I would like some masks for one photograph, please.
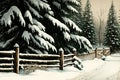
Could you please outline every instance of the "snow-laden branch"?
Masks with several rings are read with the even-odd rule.
[[[63,2],[69,3],[67,2],[72,3],[78,5],[80,5],[80,3],[76,0],[63,0]]]
[[[79,12],[72,6],[70,5],[67,5],[67,8],[71,11],[77,13]]]
[[[49,35],[43,31],[40,30],[38,26],[29,24],[28,26],[29,30],[30,28],[33,33],[36,32],[38,32],[38,35],[43,38],[50,41],[52,43],[54,43],[54,39]]]
[[[83,45],[88,51],[93,48],[89,40],[86,38],[82,36],[71,34],[71,39],[74,40],[74,41],[79,43],[79,44],[81,48],[81,44],[83,44]]]
[[[30,34],[28,31],[24,31],[22,35],[22,38],[29,44],[31,32]]]
[[[25,22],[21,12],[16,6],[12,6],[8,11],[8,12],[5,13],[2,17],[0,21],[2,25],[9,26],[11,26],[12,22],[12,18],[14,21],[15,17],[16,14],[22,26],[25,26]]]
[[[39,41],[40,44],[44,46],[47,50],[51,49],[56,52],[57,52],[56,48],[50,43],[47,41],[46,41],[42,38],[37,35],[34,37],[38,40],[36,41]]]
[[[64,38],[65,39],[69,41],[70,39],[70,34],[67,32],[63,32]]]
[[[56,48],[50,43],[39,36],[37,34],[34,38],[32,34],[27,31],[24,31],[22,36],[25,41],[29,44],[30,40],[37,46],[40,48],[43,48],[47,50],[52,49],[52,50],[57,52]]]
[[[33,19],[33,24],[37,25],[39,29],[45,31],[45,29],[44,25],[43,25],[38,21],[35,19]]]
[[[29,8],[30,12],[34,15],[39,18],[43,18],[39,13],[38,11],[37,11],[32,7],[31,6],[26,0],[25,2]]]
[[[66,17],[62,17],[62,18],[66,24],[67,24],[72,28],[79,32],[83,31],[73,22],[73,21]]]
[[[31,19],[33,19],[31,13],[30,14],[29,10],[27,10],[24,15],[24,17],[29,19],[30,23],[33,24],[33,20]]]
[[[69,28],[64,24],[62,23],[58,20],[48,14],[45,14],[45,17],[50,20],[53,24],[55,27],[55,25],[60,28],[61,31],[68,31],[69,33]]]
[[[34,0],[36,1],[32,0],[29,0],[31,4],[32,4],[38,8],[39,10],[44,9],[47,11],[51,10],[51,9],[50,5],[45,2],[44,2],[40,0]]]
[[[83,36],[80,36],[80,39],[86,49],[89,50],[93,48],[89,40]]]

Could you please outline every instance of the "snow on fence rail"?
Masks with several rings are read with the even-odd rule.
[[[96,49],[91,51],[91,52],[83,54],[77,54],[77,56],[83,60],[93,59],[96,58],[100,58],[104,56],[110,55],[111,53],[110,52],[110,48],[96,48]]]
[[[97,48],[95,50],[95,58],[102,58],[100,57],[110,55],[110,48],[105,48],[101,49]]]
[[[74,56],[74,54],[72,54],[64,55],[64,51],[59,51],[59,55],[51,54],[30,54],[20,53],[19,50],[19,46],[16,47],[16,45],[14,51],[0,51],[0,72],[6,71],[10,71],[11,73],[11,71],[17,73],[19,73],[19,69],[20,67],[24,68],[31,67],[35,67],[40,68],[38,67],[43,67],[47,68],[50,67],[52,68],[57,67],[61,70],[63,70],[63,67],[70,65],[72,65],[72,61]]]
[[[51,54],[30,54],[20,53],[19,50],[19,46],[17,45],[18,46],[14,46],[14,51],[0,51],[0,72],[3,71],[12,71],[16,73],[19,73],[19,69],[20,67],[24,68],[31,67],[36,67],[38,68],[43,67],[47,68],[50,67],[52,68],[57,67],[61,70],[63,70],[64,67],[71,65],[73,65],[72,61],[74,56],[78,54],[76,54],[76,50],[72,52],[74,53],[72,54],[64,54],[64,53],[63,49],[60,49],[59,51],[59,55]],[[102,55],[106,55],[110,54],[110,50],[108,49],[104,49],[98,50],[100,49],[96,49],[90,53],[91,55],[91,53],[95,55],[94,58]]]

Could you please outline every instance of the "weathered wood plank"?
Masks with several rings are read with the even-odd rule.
[[[14,59],[14,58],[2,57],[4,58],[0,58],[0,61],[13,61]]]
[[[27,59],[20,59],[20,62],[29,62],[33,63],[31,62],[42,63],[59,63],[61,61],[57,60],[35,60],[31,59],[33,60]]]
[[[20,57],[55,57],[59,58],[60,56],[59,55],[55,55],[43,54],[28,54],[20,53]]]
[[[0,51],[0,54],[14,54],[16,52],[14,51]]]
[[[52,68],[56,68],[60,66],[56,64],[57,65],[39,65],[33,64],[35,65],[29,64],[22,64],[19,66],[24,67],[45,67],[49,68],[47,67]]]
[[[4,63],[0,64],[0,66],[13,66],[15,64],[9,63],[5,63],[3,64]]]

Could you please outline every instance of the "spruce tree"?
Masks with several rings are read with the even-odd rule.
[[[86,48],[90,48],[92,47],[88,40],[85,38],[75,34],[72,33],[78,31],[79,32],[81,31],[79,27],[71,20],[67,17],[71,15],[70,12],[79,12],[71,5],[75,4],[76,5],[80,5],[78,4],[80,3],[75,0],[33,0],[17,0],[15,1],[9,0],[9,3],[7,6],[3,7],[5,9],[0,9],[2,10],[1,17],[0,21],[2,26],[3,26],[0,30],[1,30],[0,41],[2,46],[0,46],[1,49],[13,49],[13,45],[16,43],[18,43],[19,44],[21,48],[21,52],[33,53],[41,53],[57,51],[56,48],[58,49],[61,47],[65,49],[63,50],[69,51],[68,47],[70,43],[70,40],[76,41],[80,46],[82,42]],[[6,3],[8,0],[5,0]]]
[[[111,47],[111,48],[113,52],[119,49],[120,45],[120,35],[119,26],[117,20],[115,11],[113,1],[109,10],[108,18],[106,28],[105,36],[104,45]]]
[[[82,28],[82,35],[88,39],[91,43],[91,44],[95,45],[96,43],[96,37],[95,28],[93,20],[93,15],[91,9],[91,5],[89,0],[87,0],[84,13],[83,14],[83,18],[82,25],[83,23]]]
[[[46,28],[48,28],[48,32],[50,35],[51,33],[54,38],[56,42],[55,44],[57,47],[58,48],[63,47],[66,52],[70,52],[71,49],[75,47],[75,48],[79,49],[81,48],[81,44],[83,44],[85,48],[90,49],[92,47],[89,42],[89,40],[88,40],[84,37],[79,35],[78,33],[82,32],[81,31],[81,29],[70,19],[73,14],[71,13],[78,14],[78,10],[75,8],[81,4],[76,0],[50,0],[52,1],[48,1],[50,6],[51,6],[52,10],[54,13],[54,18],[55,18],[61,22],[58,23],[62,25],[60,26],[65,25],[67,25],[65,26],[69,29],[67,31],[58,27],[57,26],[59,25],[54,26],[53,30],[50,33],[49,29],[50,31],[49,27]],[[77,45],[75,45],[76,43],[79,47],[79,48],[75,46]],[[45,24],[49,23],[47,22],[47,20]],[[64,26],[63,26],[64,28],[66,27]],[[50,25],[46,25],[48,26]],[[52,32],[53,31],[55,32]]]
[[[70,16],[71,20],[73,20],[76,24],[80,29],[82,26],[82,17],[83,17],[82,13],[83,13],[82,9],[82,5],[81,0],[76,0],[80,3],[78,4],[80,5],[76,6],[75,7],[78,12],[77,14],[75,13],[71,13],[71,18]]]
[[[40,20],[43,20],[44,16],[45,13],[49,13],[49,12],[51,9],[49,5],[48,5],[46,1],[42,0],[18,0],[12,1],[14,0],[9,0],[9,3],[6,7],[5,3],[6,5],[8,2],[8,0],[4,0],[6,1],[1,2],[1,5],[3,5],[3,10],[1,10],[1,17],[0,21],[2,26],[4,26],[1,29],[1,34],[0,38],[1,44],[0,48],[3,49],[13,49],[14,44],[18,43],[20,46],[20,48],[21,52],[25,52],[30,53],[34,52],[35,53],[45,53],[49,51],[49,50],[56,51],[56,49],[54,45],[51,43],[54,43],[54,39],[49,35],[45,32],[45,27],[41,22]]]

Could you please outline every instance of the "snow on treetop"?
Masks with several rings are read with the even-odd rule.
[[[9,12],[7,12],[2,16],[1,20],[0,20],[2,25],[9,26],[11,26],[12,22],[12,19],[15,19],[15,13],[19,19],[19,21],[20,21],[22,26],[25,26],[25,22],[22,16],[21,12],[16,6],[12,6],[8,11]]]

